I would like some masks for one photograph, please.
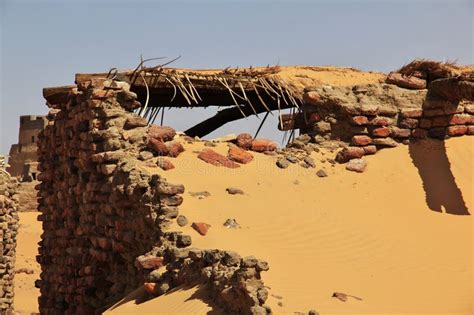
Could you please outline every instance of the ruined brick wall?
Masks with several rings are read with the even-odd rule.
[[[18,219],[18,199],[17,192],[18,184],[16,179],[11,177],[2,168],[0,164],[0,237],[2,241],[1,245],[0,270],[0,314],[8,314],[12,311],[14,294],[14,272],[16,247],[16,239],[19,226]]]
[[[465,101],[453,102],[432,97],[427,90],[408,90],[392,85],[376,85],[345,87],[327,87],[307,88],[304,97],[305,103],[303,108],[306,117],[300,118],[301,128],[302,133],[312,135],[317,142],[323,142],[327,140],[340,140],[348,145],[338,154],[337,161],[343,162],[366,155],[376,153],[380,148],[395,147],[401,143],[407,144],[411,140],[430,137],[440,139],[465,135],[474,135],[474,103]]]
[[[176,219],[184,190],[183,185],[172,185],[159,175],[150,173],[144,166],[143,156],[158,156],[163,138],[152,131],[144,119],[135,115],[132,111],[140,105],[126,83],[100,78],[80,83],[70,91],[67,102],[51,105],[50,121],[39,139],[39,207],[44,230],[38,256],[42,271],[38,284],[41,294],[39,301],[41,314],[90,314],[104,309],[146,281],[153,281],[148,276],[153,270],[166,265],[169,271],[185,269],[191,258],[182,256],[178,259],[168,253],[190,246],[191,242],[190,236],[168,231],[170,220]],[[251,307],[263,305],[263,297],[253,299],[241,288],[237,288],[243,303],[232,302],[249,313]],[[161,292],[152,292],[156,296],[182,283],[182,279],[168,274],[162,278],[154,279],[161,287]],[[240,277],[240,285],[251,281],[261,284],[252,286],[256,290],[264,287],[259,272],[251,265],[254,271]],[[208,280],[215,287],[218,282],[228,289],[223,280],[213,281],[214,278],[184,277],[190,279],[185,283]],[[233,266],[228,273],[227,284],[239,268]],[[192,265],[205,267],[218,264],[220,260]],[[164,288],[161,284],[164,279],[168,282]]]

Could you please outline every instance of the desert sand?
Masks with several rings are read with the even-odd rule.
[[[171,159],[177,168],[166,172],[156,169],[149,169],[164,175],[171,183],[184,183],[186,190],[180,211],[190,222],[206,222],[212,226],[206,236],[201,236],[189,227],[172,226],[172,230],[181,230],[193,236],[193,247],[226,249],[268,260],[271,270],[262,274],[270,293],[268,303],[276,314],[290,314],[314,309],[324,314],[472,314],[473,279],[472,216],[453,214],[464,203],[469,214],[473,211],[473,177],[474,137],[462,137],[444,141],[451,172],[441,167],[447,165],[442,153],[443,142],[430,140],[381,151],[376,156],[366,156],[370,166],[361,174],[346,171],[343,166],[319,162],[334,155],[326,151],[311,154],[317,162],[317,169],[305,169],[295,164],[284,170],[275,167],[275,157],[255,153],[253,162],[235,170],[207,164],[196,157],[198,151],[205,147],[203,143],[184,144],[186,151],[176,159]],[[139,288],[108,313],[114,314],[220,314],[206,297],[205,288],[180,288],[166,295],[138,304],[146,294]],[[34,280],[40,275],[35,259],[41,228],[35,213],[20,213],[21,224],[18,246],[17,268],[27,267],[35,270],[34,275],[18,274],[16,278],[15,308],[25,313],[37,311],[38,290],[34,288]],[[421,154],[428,165],[421,169],[425,183],[411,158]],[[350,298],[345,303],[331,296],[336,291],[356,296],[363,300]],[[235,218],[242,229],[227,229],[222,225],[227,218]],[[244,189],[245,195],[230,195],[225,191],[229,186]],[[212,195],[199,200],[188,193],[206,190]],[[441,211],[434,211],[433,199],[427,203],[425,185],[429,199],[438,196]],[[314,174],[321,168],[327,169],[329,176],[321,179]],[[214,150],[223,153],[227,151],[227,143],[218,143]],[[459,190],[447,186],[453,179]]]
[[[187,190],[180,212],[192,222],[206,222],[212,226],[206,236],[201,236],[189,227],[172,226],[172,230],[181,230],[193,236],[193,247],[235,250],[242,255],[255,255],[270,262],[270,271],[263,273],[263,278],[270,291],[268,302],[275,314],[290,314],[314,309],[324,314],[472,314],[473,279],[472,264],[472,215],[473,197],[472,177],[474,140],[471,136],[444,141],[451,172],[441,169],[446,162],[440,149],[444,142],[428,140],[408,146],[404,145],[366,157],[369,163],[368,169],[362,174],[346,171],[343,165],[332,166],[318,161],[333,154],[329,152],[312,153],[318,164],[316,169],[305,169],[295,164],[284,170],[275,167],[275,157],[255,153],[254,161],[237,169],[230,169],[209,165],[196,158],[196,152],[204,148],[203,143],[185,144],[186,151],[178,158],[172,160],[176,168],[166,172],[159,170],[171,183],[183,183]],[[143,303],[136,305],[136,295],[119,304],[110,314],[202,314],[211,310],[208,302],[194,288],[179,290]],[[424,185],[428,191],[428,199],[433,193],[441,192],[440,202],[445,205],[437,212],[428,207]],[[409,153],[423,154],[428,166],[422,170],[424,182]],[[235,218],[242,229],[227,229],[222,225],[227,218]],[[345,303],[332,296],[334,292],[342,292],[362,299],[349,298]],[[244,190],[245,195],[231,195],[226,192],[227,187],[236,187]],[[211,196],[201,199],[192,196],[188,192],[209,191]],[[330,176],[320,179],[315,174],[318,168],[325,168]],[[226,152],[228,144],[220,143],[213,149],[222,153]],[[451,171],[459,191],[446,185],[452,181]],[[466,205],[468,213],[452,207],[462,206],[462,202]],[[450,214],[458,211],[464,215]]]
[[[15,294],[14,305],[15,311],[21,314],[29,314],[38,312],[38,305],[39,289],[35,288],[34,282],[39,278],[40,272],[40,267],[36,260],[36,255],[38,255],[38,244],[42,230],[41,222],[36,219],[40,212],[19,212],[20,222],[20,227],[17,242],[16,270],[23,268],[31,269],[35,272],[33,274],[19,273],[15,274]]]

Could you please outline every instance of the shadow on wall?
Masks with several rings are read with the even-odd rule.
[[[447,154],[444,140],[432,140],[430,141],[423,141],[411,142],[409,145],[409,152],[412,160],[418,171],[423,183],[423,187],[425,191],[427,205],[431,210],[439,212],[444,212],[455,215],[469,215],[469,212],[464,201],[461,190],[458,188],[451,170]]]

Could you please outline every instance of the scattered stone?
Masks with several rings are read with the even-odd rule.
[[[237,136],[238,135],[233,134],[229,134],[221,137],[216,138],[209,140],[212,142],[231,142],[236,140]]]
[[[20,269],[16,269],[15,272],[15,273],[19,274],[20,273],[30,274],[34,274],[34,270],[30,268],[18,268]]]
[[[316,174],[318,177],[326,177],[328,176],[327,172],[323,169],[321,169],[317,171]]]
[[[233,161],[243,164],[247,164],[253,160],[253,155],[249,152],[239,147],[235,146],[232,147],[228,149],[228,158]]]
[[[175,129],[171,128],[172,127],[163,126],[151,125],[148,131],[148,137],[153,139],[160,140],[164,142],[173,140],[174,136],[175,137],[176,133]]]
[[[317,167],[316,166],[316,164],[313,158],[311,157],[307,156],[303,158],[304,163],[310,167],[313,168]]]
[[[241,228],[240,226],[235,219],[227,219],[223,225],[228,228],[237,229],[237,228]]]
[[[153,138],[150,138],[147,144],[149,148],[153,150],[160,156],[167,156],[169,152],[169,150],[166,144],[161,140]]]
[[[247,150],[251,148],[253,139],[251,135],[247,133],[242,133],[237,136],[236,141],[237,146],[243,149]]]
[[[228,159],[228,158],[216,152],[211,149],[203,149],[200,154],[199,152],[198,158],[210,164],[217,166],[223,166],[229,168],[237,168],[241,166],[237,163]]]
[[[318,314],[320,313],[315,310],[310,310],[308,313],[308,315],[320,315]]]
[[[204,146],[211,147],[216,147],[217,145],[216,143],[208,141],[205,141],[204,144]]]
[[[276,161],[276,165],[280,168],[284,169],[288,167],[290,165],[289,161],[285,158],[281,158]]]
[[[210,192],[206,191],[202,191],[198,192],[189,192],[189,194],[193,197],[198,197],[196,198],[201,199],[211,196]]]
[[[163,158],[158,158],[156,165],[158,166],[165,171],[167,171],[175,168],[175,167],[172,162],[167,159]]]
[[[233,195],[238,194],[242,194],[243,196],[244,192],[244,191],[238,188],[232,187],[228,187],[230,188],[226,188],[226,190],[229,194]]]
[[[153,153],[149,151],[141,151],[139,154],[138,159],[144,161],[151,159],[154,157]]]
[[[188,223],[188,222],[187,218],[183,215],[179,215],[176,220],[177,220],[177,222],[178,226],[182,227],[187,225]]]
[[[336,156],[336,161],[340,163],[344,163],[354,158],[360,158],[364,156],[365,152],[363,148],[359,147],[350,146],[342,149]]]
[[[346,168],[347,170],[356,172],[361,173],[365,171],[367,164],[367,163],[365,160],[361,159],[352,159],[346,164]]]
[[[136,262],[136,266],[142,269],[148,270],[151,269],[157,269],[163,266],[164,264],[164,259],[163,257],[159,257],[153,256],[149,255],[151,256],[141,256],[137,257]]]
[[[167,143],[168,151],[168,156],[173,157],[178,157],[180,153],[184,152],[184,148],[181,143],[177,142],[170,142],[172,143]]]
[[[288,161],[295,164],[295,163],[299,162],[299,160],[296,156],[292,155],[287,155],[286,158]]]
[[[365,154],[366,155],[371,155],[376,153],[377,151],[377,147],[374,145],[367,145],[369,146],[365,146],[363,147]]]
[[[212,225],[210,225],[206,223],[198,222],[193,222],[191,226],[193,229],[197,231],[200,235],[204,236],[206,235],[208,231],[211,226]]]
[[[251,146],[251,150],[257,152],[271,151],[275,151],[277,149],[277,145],[273,141],[264,139],[254,139],[252,142]]]

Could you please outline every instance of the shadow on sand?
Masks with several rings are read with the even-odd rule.
[[[432,211],[443,212],[455,215],[470,215],[463,198],[461,190],[458,188],[451,170],[450,163],[447,154],[444,140],[427,140],[412,142],[409,145],[409,153],[414,164],[417,168],[423,183],[423,187],[425,191],[427,205]]]
[[[221,315],[225,314],[212,300],[209,295],[208,287],[204,286],[198,285],[196,291],[192,295],[188,297],[185,301],[196,299],[200,300],[212,308],[213,309],[205,314],[209,315]],[[137,305],[153,299],[142,287],[135,290],[130,293],[125,297],[114,305],[109,308],[108,311],[112,311],[120,306],[133,301],[133,303]],[[172,290],[165,294],[166,295],[172,294],[177,291],[185,291],[194,287],[192,286],[181,286]]]

